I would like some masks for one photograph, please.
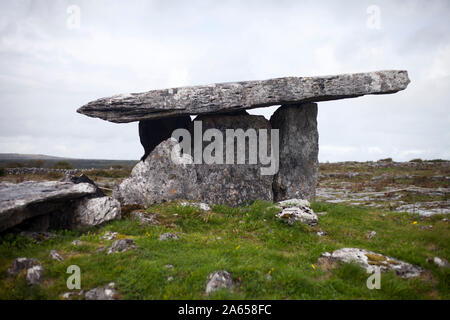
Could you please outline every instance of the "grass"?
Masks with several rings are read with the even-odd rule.
[[[421,220],[417,215],[321,203],[311,205],[316,212],[327,211],[327,215],[319,217],[319,226],[313,227],[299,224],[292,227],[274,217],[278,209],[268,202],[257,201],[250,205],[234,208],[226,206],[213,206],[209,213],[189,206],[183,207],[174,202],[151,206],[146,211],[159,214],[161,224],[157,226],[143,225],[127,216],[120,220],[86,231],[60,231],[57,238],[37,244],[30,240],[9,235],[0,238],[0,299],[60,299],[61,294],[66,293],[67,266],[78,265],[81,269],[81,287],[86,290],[115,281],[122,299],[374,299],[449,299],[449,269],[439,268],[425,260],[437,256],[450,260],[450,251],[448,245],[450,241],[448,223],[438,216]],[[344,264],[329,268],[316,263],[323,252],[344,247],[358,247],[384,254],[421,266],[427,270],[422,277],[414,279],[403,279],[391,273],[381,274],[381,290],[370,290],[366,287],[367,273],[357,265]],[[41,287],[30,288],[26,283],[24,273],[9,278],[6,271],[14,259],[22,256],[36,258],[41,261],[46,271]],[[231,273],[236,284],[234,292],[221,291],[212,296],[205,296],[204,292],[208,273],[224,269]],[[120,238],[132,238],[140,248],[127,252],[108,255],[96,252],[100,246],[108,246],[113,242],[100,239],[106,231],[118,232]],[[159,235],[166,232],[178,233],[180,240],[158,241]],[[53,249],[58,250],[65,260],[60,262],[50,259],[49,252]],[[75,239],[83,240],[83,246],[77,247],[70,244]],[[377,231],[376,236],[368,241],[366,234],[371,230]],[[321,238],[315,234],[321,229],[329,234]],[[420,230],[423,225],[433,225],[433,230]],[[167,264],[174,265],[172,269],[165,268]],[[174,281],[166,280],[171,275]]]

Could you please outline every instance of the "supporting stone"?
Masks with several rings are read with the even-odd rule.
[[[174,117],[162,119],[149,120],[145,120],[139,121],[139,133],[140,141],[143,147],[145,152],[141,159],[143,161],[147,158],[148,154],[159,144],[163,141],[171,137],[173,131],[179,128],[183,128],[188,129],[191,121],[190,116],[177,116],[179,117]]]
[[[244,164],[237,164],[237,148],[234,149],[234,164],[226,164],[226,129],[241,129],[245,132],[249,129],[254,129],[257,134],[259,129],[268,129],[267,136],[268,154],[270,154],[270,123],[262,116],[242,114],[203,115],[194,120],[202,122],[202,130],[198,133],[194,133],[194,126],[190,128],[192,140],[200,133],[200,142],[204,132],[208,129],[216,129],[222,136],[223,164],[206,164],[200,152],[201,163],[196,164],[188,161],[180,164],[174,163],[171,158],[172,151],[178,143],[171,138],[158,145],[143,162],[138,163],[133,169],[130,177],[124,180],[114,192],[113,196],[124,204],[137,204],[148,205],[178,199],[193,200],[216,204],[238,205],[260,199],[271,201],[273,197],[272,188],[273,175],[261,175],[261,167],[268,167],[268,164],[262,165],[258,156],[256,164],[249,164],[249,145],[247,141],[246,145],[245,160]],[[203,151],[212,141],[205,141],[200,144]],[[191,150],[195,160],[194,149]]]
[[[318,141],[317,118],[317,103],[307,103],[298,105],[285,105],[276,110],[270,120],[272,128],[279,129],[280,145],[279,156],[280,165],[278,173],[274,176],[273,186],[274,200],[279,201],[294,198],[307,199],[312,200],[315,196],[315,192],[318,176]]]

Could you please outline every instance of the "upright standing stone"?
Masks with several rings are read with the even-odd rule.
[[[273,185],[274,201],[279,201],[293,198],[312,199],[315,197],[315,189],[318,177],[318,141],[317,118],[317,103],[307,103],[299,105],[285,105],[280,107],[272,116],[270,120],[273,129],[279,129],[280,147],[279,161],[280,165],[278,173],[275,175]]]

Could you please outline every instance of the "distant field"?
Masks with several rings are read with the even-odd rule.
[[[35,167],[50,168],[60,161],[68,161],[73,169],[87,169],[91,168],[100,169],[106,169],[115,166],[121,166],[131,168],[139,161],[137,160],[116,160],[94,159],[75,159],[55,157],[43,155],[33,155],[11,154],[0,154],[0,167]]]

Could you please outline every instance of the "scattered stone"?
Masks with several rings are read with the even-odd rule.
[[[437,257],[434,257],[433,260],[434,264],[438,266],[438,267],[447,268],[450,266],[448,261],[446,259]]]
[[[318,230],[317,235],[323,237],[321,236],[325,236],[329,234],[325,231],[319,231]]]
[[[108,254],[110,254],[118,252],[125,252],[138,247],[135,244],[134,240],[130,239],[120,239],[115,241],[114,241],[111,246],[111,247],[108,248],[107,253]]]
[[[307,224],[312,226],[317,225],[318,221],[318,217],[309,206],[309,202],[305,200],[297,199],[292,199],[284,201],[278,203],[279,206],[284,207],[282,211],[275,216],[285,221],[290,225],[292,225],[298,221],[302,223]]]
[[[32,258],[20,257],[21,258],[16,258],[8,269],[7,271],[10,276],[15,276],[24,269],[28,269],[42,264],[37,260]]]
[[[117,237],[118,233],[119,232],[106,231],[104,235],[102,237],[103,240],[113,240]]]
[[[418,277],[424,271],[421,267],[410,264],[397,259],[363,249],[355,248],[342,248],[331,253],[325,252],[321,257],[335,261],[340,261],[346,263],[355,262],[370,272],[374,270],[379,270],[382,272],[386,272],[392,270],[398,275],[404,278]]]
[[[198,208],[204,211],[210,211],[211,209],[209,205],[205,203],[191,202],[181,202],[180,204],[182,207],[189,206]]]
[[[44,267],[43,269],[42,265],[37,265],[27,269],[27,271],[26,280],[28,285],[36,285],[40,284],[41,281],[44,273]]]
[[[92,101],[78,109],[79,113],[113,122],[120,123],[185,115],[193,115],[219,113],[284,104],[287,100],[290,104],[299,104],[312,101],[323,101],[355,97],[370,94],[393,93],[405,89],[410,82],[407,71],[389,70],[372,72],[313,77],[289,77],[256,81],[246,81],[199,86],[154,90],[148,92],[117,95]]]
[[[377,233],[377,232],[373,230],[371,231],[366,234],[366,238],[368,239],[372,239]]]
[[[159,236],[159,240],[162,241],[164,241],[170,239],[178,240],[179,239],[178,235],[171,233],[164,233]]]
[[[71,245],[76,246],[82,246],[83,244],[84,243],[80,240],[75,240],[71,242]]]
[[[168,283],[169,282],[174,280],[174,277],[173,276],[169,276],[167,279]]]
[[[174,266],[170,264],[166,264],[164,267],[167,269],[173,269],[174,267]]]
[[[222,240],[222,237],[218,236],[220,237],[215,238],[218,240]]]
[[[135,219],[139,220],[141,223],[142,224],[155,225],[159,225],[160,223],[157,218],[158,218],[158,215],[154,213],[147,213],[139,211],[137,211],[132,213],[132,217]]]
[[[70,300],[71,298],[75,296],[79,296],[80,297],[84,295],[84,290],[81,290],[77,292],[67,292],[61,295],[62,298],[66,300]]]
[[[208,276],[208,281],[206,285],[206,294],[209,294],[214,292],[222,288],[226,289],[233,290],[234,284],[232,277],[227,271],[223,270],[219,271],[216,271],[212,273]]]
[[[39,232],[27,231],[23,231],[19,233],[19,236],[26,237],[33,239],[37,243],[41,243],[42,241],[46,241],[57,237],[57,235],[53,233],[49,232]]]
[[[63,261],[65,259],[55,250],[51,250],[50,253],[50,257],[55,260],[59,261]]]
[[[86,300],[116,300],[117,298],[117,293],[115,289],[115,284],[116,283],[112,282],[107,285],[102,287],[98,287],[90,290],[86,292],[85,297]]]
[[[284,201],[279,201],[276,205],[282,208],[299,207],[310,207],[310,203],[308,200],[302,199],[292,198],[294,199],[282,200]]]
[[[320,216],[324,216],[328,214],[329,213],[325,211],[323,212],[316,212],[316,215]]]

